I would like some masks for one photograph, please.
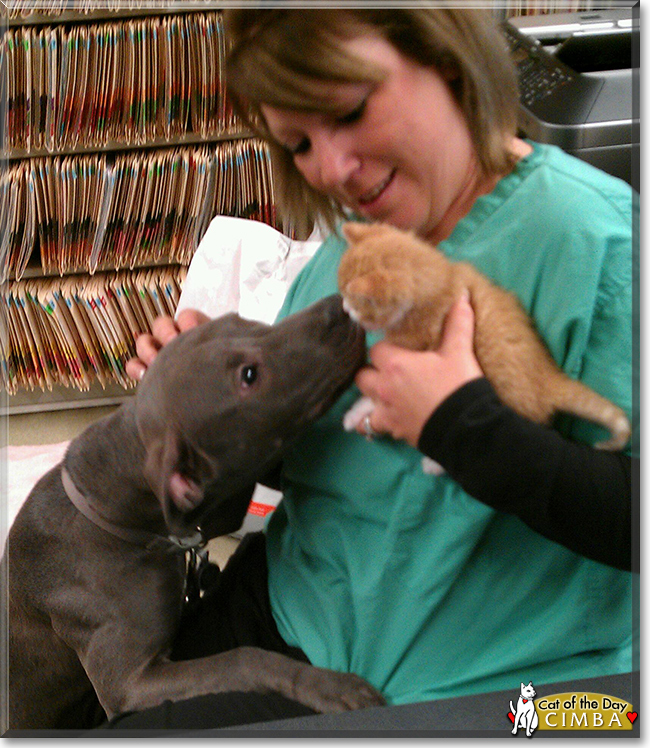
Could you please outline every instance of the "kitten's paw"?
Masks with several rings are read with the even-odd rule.
[[[358,426],[361,424],[364,418],[372,413],[374,409],[374,403],[369,397],[362,397],[356,401],[352,407],[345,413],[343,420],[343,426],[345,431],[356,431]]]
[[[440,464],[428,457],[422,457],[422,469],[424,473],[430,475],[439,476],[445,474],[445,470]]]
[[[344,295],[342,305],[343,309],[353,321],[363,326],[362,321],[358,312],[347,298]]]

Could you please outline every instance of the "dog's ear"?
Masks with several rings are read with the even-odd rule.
[[[174,425],[168,425],[162,437],[148,446],[144,469],[144,473],[148,483],[160,501],[167,526],[176,531],[182,516],[199,507],[204,497],[202,485],[208,475],[213,478],[217,475],[218,464],[204,453],[197,453],[196,449],[185,443]]]

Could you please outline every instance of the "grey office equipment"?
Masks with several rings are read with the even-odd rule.
[[[638,68],[640,33],[638,13],[630,7],[615,10],[587,13],[569,13],[513,18],[503,24],[502,28],[518,71],[520,90],[520,127],[522,134],[535,140],[560,146],[568,152],[638,187],[639,138],[638,87]]]

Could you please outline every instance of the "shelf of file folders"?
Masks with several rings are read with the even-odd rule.
[[[57,384],[87,392],[96,383],[104,387],[115,383],[128,390],[133,385],[124,372],[125,361],[134,353],[130,343],[141,333],[151,329],[151,325],[156,316],[174,314],[187,268],[177,265],[128,271],[22,280],[7,283],[3,296],[2,373],[3,387],[10,394],[15,394],[20,388],[50,390]]]
[[[31,265],[37,264],[43,274],[63,274],[136,267],[166,260],[171,263],[188,264],[212,217],[222,215],[245,217],[276,225],[275,199],[268,150],[259,139],[248,138],[226,142],[118,152],[30,158],[10,162],[0,177],[0,225],[6,228],[0,237],[0,282],[10,278],[21,279]]]
[[[278,226],[268,149],[240,125],[226,96],[222,72],[225,46],[221,13],[211,3],[180,0],[163,7],[140,0],[101,3],[90,0],[12,0],[8,5],[8,23],[0,37],[0,96],[7,104],[0,112],[0,131],[4,160],[0,180],[0,281],[3,285],[0,321],[0,395],[10,393],[8,412],[74,406],[78,398],[84,404],[101,390],[125,393],[133,386],[124,373],[124,363],[135,351],[135,337],[148,330],[157,314],[173,314],[186,268],[214,215],[245,217]]]
[[[94,383],[117,382],[127,389],[131,384],[124,374],[124,363],[134,353],[136,335],[148,331],[155,315],[173,314],[185,271],[213,215],[243,216],[275,225],[275,206],[268,153],[261,141],[250,139],[193,147],[175,147],[145,151],[27,159],[12,163],[3,175],[0,190],[0,225],[8,227],[1,238],[0,259],[4,282],[1,368],[4,388],[10,394],[22,388],[45,390],[57,385],[86,390]]]
[[[9,22],[28,22],[33,23],[46,22],[54,18],[61,21],[76,21],[80,19],[93,19],[111,17],[160,14],[163,7],[161,0],[5,0],[6,14]],[[177,13],[207,10],[211,7],[219,7],[220,0],[167,0],[164,4],[164,11]]]
[[[0,120],[5,151],[16,156],[130,145],[137,146],[195,136],[204,140],[217,136],[236,134],[242,130],[226,95],[223,73],[225,46],[222,16],[220,12],[169,14],[159,9],[159,15],[137,18],[119,18],[113,21],[80,21],[72,23],[29,24],[7,27],[0,38],[0,79],[7,104]]]

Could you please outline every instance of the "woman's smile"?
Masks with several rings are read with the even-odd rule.
[[[372,212],[373,208],[381,208],[381,199],[385,194],[392,183],[397,170],[393,169],[380,183],[370,190],[358,196],[356,201],[359,207],[362,211],[367,213]]]

